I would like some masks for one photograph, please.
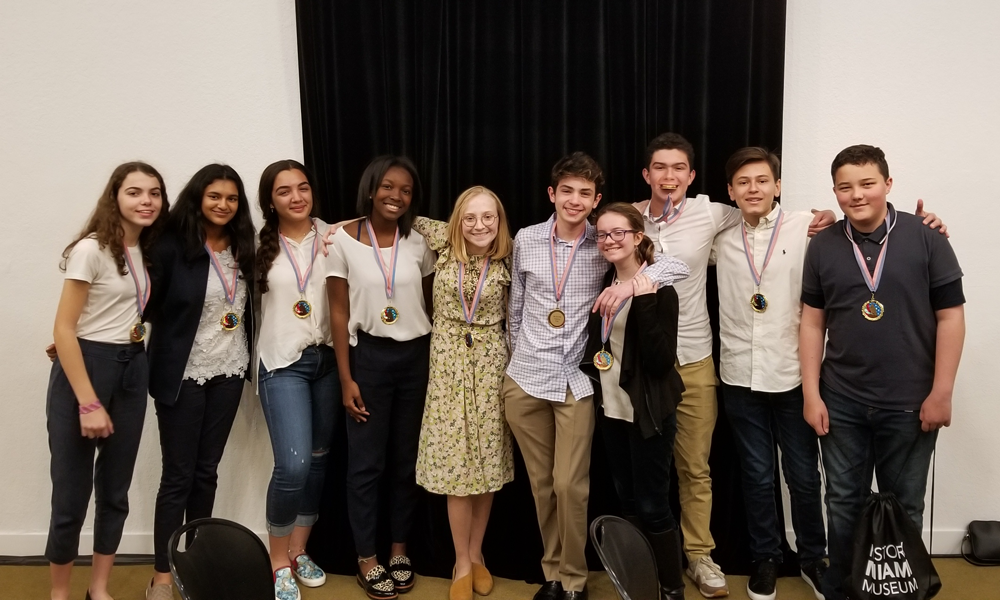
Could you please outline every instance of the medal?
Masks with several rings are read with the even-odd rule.
[[[756,292],[750,297],[750,305],[753,311],[759,313],[764,313],[767,309],[768,302],[766,298],[759,290],[762,279],[762,275],[768,264],[772,256],[784,217],[783,211],[778,207],[778,215],[775,222],[768,245],[764,261],[759,272],[756,268],[753,253],[748,242],[747,229],[746,223],[741,228],[743,247],[750,271],[754,281]]]
[[[615,320],[619,314],[631,300],[622,303],[611,317],[602,316],[601,334],[602,344],[601,350],[596,353],[593,358],[593,363],[596,368],[602,371],[609,370],[614,363],[614,358],[610,351],[605,349],[611,334]],[[648,265],[644,262],[633,277],[637,276],[643,272]]]
[[[237,291],[239,266],[237,265],[233,270],[232,282],[231,286],[223,274],[223,268],[213,251],[206,242],[205,247],[210,259],[212,266],[222,283],[226,298],[230,306],[231,310],[224,315],[220,320],[220,324],[223,330],[228,331],[232,331],[238,328],[240,324],[239,316],[235,313],[234,308]]]
[[[861,313],[864,319],[871,322],[880,320],[884,315],[885,309],[883,304],[874,298],[884,270],[886,253],[889,235],[896,222],[892,205],[889,203],[885,221],[887,227],[885,235],[879,244],[881,246],[874,270],[874,275],[869,272],[863,255],[858,244],[854,241],[852,228],[848,219],[844,218],[845,234],[851,243],[857,263],[863,275],[866,285],[871,293],[871,298],[862,304]]]
[[[387,325],[395,324],[399,318],[399,311],[391,305],[394,293],[394,286],[397,262],[397,257],[400,235],[398,225],[396,229],[392,246],[390,260],[388,264],[384,260],[373,228],[370,219],[366,219],[365,224],[374,254],[384,279],[386,299],[391,303],[382,310],[380,317],[382,322]]]
[[[674,210],[672,203],[671,197],[668,193],[668,197],[661,215],[657,218],[651,218],[652,222],[659,223],[663,222],[668,225],[672,224],[680,218],[686,204],[686,197]]]
[[[478,306],[488,273],[491,259],[487,257],[482,268],[476,287],[471,306],[466,301],[464,290],[464,283],[465,263],[459,263],[458,287],[458,292],[463,312],[463,316],[467,324],[471,326],[473,323],[475,311]],[[468,348],[472,348],[473,342],[471,332],[465,334],[465,343]]]
[[[300,319],[304,319],[310,315],[312,311],[311,305],[305,298],[305,292],[319,249],[318,242],[319,238],[318,231],[314,236],[312,247],[310,263],[307,269],[302,273],[296,259],[294,254],[289,247],[287,240],[284,235],[279,232],[279,240],[296,276],[297,286],[300,293],[300,299],[293,304],[292,310],[294,315]]]
[[[566,319],[565,313],[558,307],[575,258],[576,253],[586,236],[586,226],[578,238],[574,241],[562,275],[558,277],[556,261],[556,223],[554,219],[550,232],[550,260],[553,284],[556,302],[556,307],[548,314],[548,323],[554,328],[561,328],[565,325]]]
[[[143,314],[151,293],[151,287],[148,270],[145,266],[143,267],[145,283],[145,290],[141,288],[137,274],[127,246],[123,244],[124,256],[127,262],[129,271],[132,276],[136,288],[137,308],[139,318],[139,322],[133,325],[130,330],[130,340],[133,342],[142,342],[146,334],[146,328],[143,322]]]

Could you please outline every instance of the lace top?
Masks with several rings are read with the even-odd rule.
[[[184,379],[190,379],[202,384],[215,376],[243,376],[249,361],[245,326],[253,326],[244,321],[244,310],[247,294],[246,284],[241,273],[238,280],[235,304],[229,305],[223,285],[214,267],[209,266],[205,301],[197,331],[184,373]],[[238,270],[238,265],[229,248],[214,254],[223,268],[223,274],[230,282],[234,268]],[[233,332],[222,329],[221,320],[229,311],[237,314],[241,323]]]

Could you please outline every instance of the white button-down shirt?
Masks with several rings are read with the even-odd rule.
[[[786,211],[770,262],[762,274],[759,292],[766,297],[767,307],[764,313],[754,312],[750,304],[751,297],[757,290],[743,246],[742,231],[746,231],[748,245],[759,273],[763,265],[780,208],[776,205],[754,228],[746,223],[723,232],[716,238],[715,255],[719,293],[721,351],[720,362],[720,377],[725,383],[762,392],[781,392],[790,390],[802,384],[798,352],[798,334],[801,315],[801,292],[803,268],[808,240],[808,227],[813,218],[812,213]]]
[[[710,201],[708,195],[698,195],[693,198],[687,198],[683,212],[677,220],[669,225],[664,222],[656,223],[650,218],[648,203],[643,213],[646,234],[654,243],[657,252],[675,257],[688,265],[690,272],[688,278],[674,286],[679,298],[679,313],[677,355],[679,364],[684,365],[699,361],[711,355],[712,349],[712,339],[706,294],[707,268],[714,239],[719,232],[735,226],[742,218],[739,210],[731,206]]]

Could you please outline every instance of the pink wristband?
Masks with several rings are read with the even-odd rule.
[[[79,414],[83,415],[91,413],[103,407],[103,406],[99,400],[95,400],[92,404],[84,405],[79,406]]]

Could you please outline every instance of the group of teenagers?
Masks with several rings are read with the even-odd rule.
[[[356,220],[330,225],[319,220],[309,171],[292,159],[265,168],[257,192],[264,225],[256,235],[243,182],[233,168],[213,163],[196,172],[170,208],[162,176],[147,163],[129,162],[115,169],[86,227],[64,253],[65,281],[56,316],[46,411],[51,454],[52,512],[47,545],[53,600],[65,600],[91,493],[96,495],[93,560],[87,598],[109,600],[107,585],[128,510],[128,496],[149,394],[154,398],[163,460],[154,521],[155,565],[146,600],[173,598],[167,541],[185,522],[212,515],[219,466],[247,379],[257,387],[275,462],[266,497],[266,521],[276,600],[299,600],[299,586],[320,587],[327,577],[305,551],[317,515],[334,432],[347,429],[347,515],[358,557],[357,583],[372,600],[391,599],[414,588],[415,577],[406,546],[421,488],[445,496],[456,558],[450,600],[470,600],[494,587],[481,550],[494,493],[514,478],[512,434],[525,460],[543,543],[541,600],[586,599],[586,546],[591,440],[599,429],[623,515],[641,530],[653,550],[663,600],[684,598],[684,573],[705,597],[728,596],[726,577],[711,557],[712,490],[708,460],[719,407],[705,284],[709,264],[716,264],[719,291],[721,395],[738,450],[754,567],[746,591],[755,600],[774,599],[782,536],[775,497],[775,443],[780,447],[801,573],[820,599],[841,600],[850,560],[852,532],[875,473],[882,491],[893,491],[920,527],[927,471],[939,427],[950,425],[952,392],[964,337],[962,272],[937,217],[899,212],[885,199],[892,185],[883,151],[870,146],[850,146],[835,157],[831,171],[842,220],[829,211],[798,212],[781,209],[779,158],[760,147],[738,149],[725,165],[729,193],[738,208],[686,193],[695,178],[693,146],[679,134],[665,133],[649,142],[642,171],[651,195],[645,202],[600,204],[604,176],[596,160],[578,151],[555,163],[548,192],[554,215],[511,236],[501,200],[485,186],[470,187],[458,197],[448,223],[417,216],[422,200],[417,168],[404,156],[380,156],[367,165],[358,187]],[[376,548],[380,495],[388,496],[391,549]],[[670,511],[670,472],[677,469],[680,518]],[[821,462],[825,472],[829,557],[822,513]]]

